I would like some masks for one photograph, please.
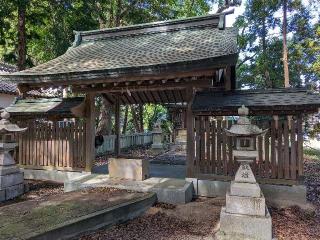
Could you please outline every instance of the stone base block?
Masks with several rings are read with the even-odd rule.
[[[231,184],[230,191],[231,195],[241,196],[246,197],[244,196],[253,197],[261,197],[261,190],[258,184],[256,183],[245,183],[232,181]]]
[[[150,189],[150,191],[155,192],[157,195],[158,202],[174,204],[183,204],[187,203],[191,201],[193,197],[193,186],[192,182],[188,182],[184,180],[180,179],[169,179],[156,185]]]
[[[22,172],[19,172],[11,174],[8,175],[0,176],[0,189],[3,189],[11,186],[16,185],[23,183],[24,179],[23,173]]]
[[[266,208],[265,199],[262,195],[262,197],[250,197],[234,196],[227,192],[226,197],[226,212],[228,213],[241,214],[250,215],[265,216],[266,214]]]
[[[16,185],[9,187],[5,189],[6,200],[14,199],[14,198],[23,194],[24,192],[24,184],[20,184]]]
[[[163,147],[163,144],[152,144],[151,147],[153,149],[158,149],[156,150],[161,149],[162,151]]]
[[[149,178],[149,161],[145,159],[136,159],[116,158],[109,158],[108,168],[109,170],[109,176],[112,178],[119,178],[124,179],[137,180],[141,181],[146,179]]]
[[[16,165],[13,165],[9,166],[0,166],[0,176],[7,175],[15,173],[20,172],[20,170]]]
[[[5,190],[0,190],[0,202],[1,202],[6,200],[5,195]]]
[[[249,238],[263,240],[272,240],[272,225],[271,216],[266,208],[266,216],[254,216],[238,214],[227,213],[224,207],[221,209],[220,222],[220,231],[227,235],[237,235],[246,236]]]

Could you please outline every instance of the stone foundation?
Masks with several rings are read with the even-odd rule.
[[[109,170],[109,176],[112,178],[117,178],[142,181],[148,178],[149,178],[149,161],[145,159],[136,159],[116,158],[109,158],[108,168]]]
[[[220,219],[220,231],[223,233],[219,235],[225,235],[223,239],[235,239],[232,234],[237,235],[245,236],[244,240],[249,238],[263,240],[272,240],[272,222],[270,214],[265,207],[265,216],[254,216],[239,214],[233,214],[226,212],[226,208],[223,207],[221,210]],[[245,235],[242,234],[245,233]]]

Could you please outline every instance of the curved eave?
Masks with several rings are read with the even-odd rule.
[[[38,74],[28,74],[24,73],[6,74],[0,75],[0,80],[8,81],[19,84],[39,84],[43,83],[58,84],[68,83],[66,84],[80,84],[97,81],[104,81],[108,79],[111,82],[119,78],[124,77],[129,78],[135,76],[143,76],[164,75],[181,72],[186,72],[216,68],[222,68],[226,66],[232,66],[237,64],[238,53],[203,59],[180,62],[144,66],[112,69],[106,69],[76,72],[63,72],[55,74]]]

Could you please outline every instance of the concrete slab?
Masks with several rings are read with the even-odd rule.
[[[66,192],[68,192],[80,189],[94,187],[111,187],[141,192],[153,192],[157,194],[158,201],[161,202],[175,204],[183,204],[188,202],[192,200],[193,192],[193,185],[189,182],[181,179],[163,178],[150,178],[143,181],[133,181],[121,179],[117,179],[111,178],[107,175],[92,174],[91,176],[87,176],[77,179],[73,181],[68,181],[64,183],[64,188]]]
[[[282,207],[288,207],[296,205],[300,207],[305,210],[312,210],[315,208],[311,204],[307,202],[306,195],[306,187],[303,185],[295,185],[291,186],[283,185],[260,184],[260,188],[266,199],[268,205],[281,208]],[[199,196],[210,197],[224,197],[227,192],[230,188],[230,182],[226,181],[199,180],[195,178],[188,178],[185,180],[193,182],[194,190],[195,195]]]
[[[27,179],[44,180],[48,180],[56,182],[65,183],[63,182],[67,181],[81,177],[88,176],[92,174],[88,172],[74,172],[68,171],[48,170],[43,170],[25,169],[21,168],[21,170],[24,174],[24,178]]]
[[[141,181],[146,179],[149,178],[149,160],[145,159],[138,159],[118,158],[109,158],[108,166],[109,172],[109,176],[113,178],[120,178],[134,180],[139,180]]]

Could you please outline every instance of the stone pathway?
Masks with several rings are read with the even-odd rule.
[[[49,196],[40,200],[31,200],[5,206],[0,208],[0,239],[27,239],[32,236],[46,232],[73,220],[74,219],[84,217],[87,215],[93,214],[99,211],[113,207],[123,203],[144,197],[147,193],[140,193],[123,190],[108,188],[98,188],[96,189],[88,189],[74,192],[66,193],[56,196]]]

